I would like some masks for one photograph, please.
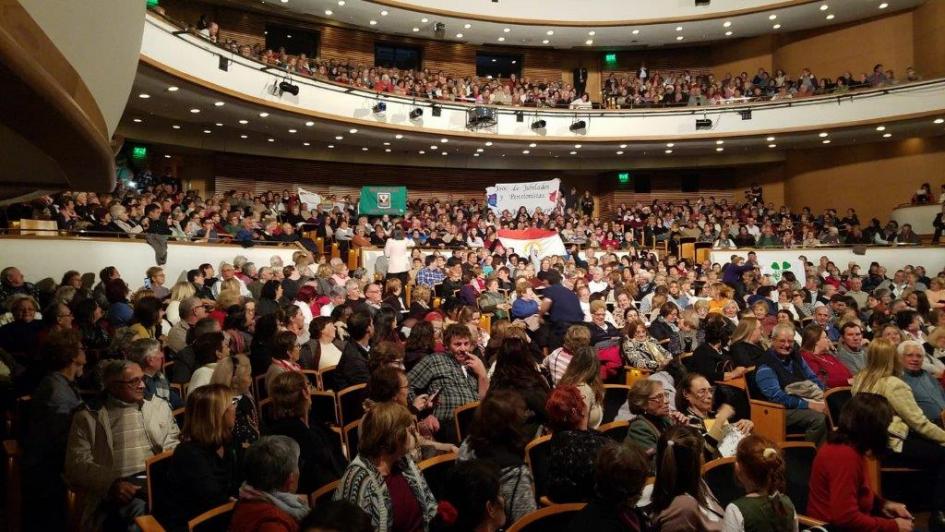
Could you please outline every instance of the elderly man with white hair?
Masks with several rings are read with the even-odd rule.
[[[913,340],[906,340],[898,345],[897,352],[903,366],[902,380],[911,388],[916,402],[928,419],[937,425],[942,426],[942,413],[945,408],[945,392],[940,384],[926,368],[928,356],[921,343]],[[938,364],[942,362],[935,360]]]

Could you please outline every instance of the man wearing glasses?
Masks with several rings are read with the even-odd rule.
[[[146,460],[155,455],[175,448],[179,442],[179,430],[168,403],[160,398],[145,399],[145,384],[143,371],[138,364],[125,360],[111,360],[104,366],[102,375],[105,391],[99,404],[77,412],[73,419],[68,440],[65,464],[65,474],[68,484],[82,490],[85,495],[82,513],[82,530],[121,527],[127,528],[136,516],[146,513],[146,496],[143,492]]]

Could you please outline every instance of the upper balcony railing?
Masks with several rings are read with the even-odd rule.
[[[692,140],[811,131],[932,116],[945,110],[945,79],[940,79],[826,96],[721,106],[619,110],[565,110],[561,109],[493,106],[497,123],[489,128],[470,131],[467,127],[467,112],[474,106],[462,103],[409,97],[358,89],[345,85],[287,73],[249,58],[233,53],[188,32],[159,17],[149,14],[146,21],[141,53],[145,63],[185,80],[250,102],[324,120],[438,135],[499,137],[512,140],[572,142],[625,140],[629,141]],[[284,78],[301,87],[298,94],[280,93],[272,89]],[[712,128],[696,131],[696,118],[712,120]],[[386,103],[386,112],[378,115],[371,110],[379,100]],[[531,123],[540,118],[546,122],[544,130],[531,130]],[[586,128],[576,133],[569,128],[577,120],[586,122]],[[418,107],[425,110],[419,119],[410,119],[410,112]],[[219,57],[228,59],[228,70],[219,69]],[[439,117],[431,113],[433,106],[439,109]],[[750,119],[743,119],[744,111],[751,111]]]

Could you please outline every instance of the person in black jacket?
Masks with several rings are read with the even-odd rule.
[[[644,513],[636,505],[642,493],[649,471],[649,462],[640,448],[634,445],[621,445],[614,442],[605,445],[599,452],[596,461],[594,491],[593,496],[585,507],[572,518],[567,530],[571,532],[582,532],[588,530],[599,532],[621,532],[630,531],[649,532],[655,530]]]
[[[145,232],[152,234],[163,235],[172,235],[171,231],[166,221],[166,217],[162,217],[163,212],[161,206],[157,204],[150,204],[145,208],[145,213],[148,223],[148,225]]]
[[[742,376],[747,372],[747,368],[740,366],[735,366],[731,359],[723,352],[723,348],[728,344],[729,338],[726,321],[719,315],[710,315],[707,319],[705,335],[705,341],[694,351],[693,355],[684,359],[684,364],[689,372],[695,372],[703,375],[713,385],[718,381],[729,380]]]
[[[343,350],[334,374],[334,382],[325,385],[338,392],[350,386],[366,383],[371,375],[368,364],[370,341],[374,333],[373,318],[368,311],[359,310],[350,316],[347,323],[347,328],[349,339]]]
[[[550,386],[548,381],[538,368],[529,343],[518,337],[506,337],[499,348],[493,374],[490,380],[489,395],[502,389],[515,391],[524,399],[529,415],[520,428],[525,435],[530,438],[538,434],[538,429],[548,421],[545,407],[550,391]]]
[[[155,513],[159,522],[169,531],[186,530],[188,520],[227,502],[237,494],[240,483],[235,453],[226,446],[231,438],[236,419],[236,406],[231,389],[223,384],[211,384],[195,388],[188,396],[181,444],[176,447],[167,468],[166,489],[162,494],[161,503],[155,506]]]
[[[290,437],[298,443],[300,448],[298,493],[310,493],[322,486],[340,478],[346,466],[338,438],[325,426],[309,421],[312,404],[307,380],[303,374],[296,372],[285,372],[275,377],[269,391],[273,406],[271,420],[264,428],[265,435],[281,435]]]
[[[942,212],[937,213],[935,218],[933,222],[934,231],[932,241],[933,245],[939,243],[942,234],[945,229],[945,205],[943,203]]]

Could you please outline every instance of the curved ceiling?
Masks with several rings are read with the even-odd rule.
[[[695,12],[693,0],[607,0],[541,0],[500,0],[497,4],[487,0],[468,1],[412,0],[410,4],[391,0],[260,0],[210,0],[218,3],[277,13],[331,20],[376,32],[476,44],[605,49],[672,46],[831,26],[912,8],[926,0],[792,0],[776,2],[756,0],[713,0],[709,11]],[[479,15],[472,7],[487,5],[500,7],[495,11],[510,14],[502,19]],[[509,16],[517,11],[509,5],[543,6],[531,11],[537,16],[521,18]],[[551,14],[563,12],[547,5],[572,5],[567,10],[573,17],[548,19]],[[639,7],[639,16],[625,17],[634,6]],[[473,4],[457,13],[447,8]],[[594,19],[591,14],[608,14],[604,19]],[[437,24],[443,24],[443,31],[438,34],[435,29]],[[676,17],[672,15],[693,12],[692,16]],[[613,6],[624,4],[631,7],[618,9]],[[658,13],[662,16],[655,18],[644,16]],[[727,9],[739,5],[742,9]]]

